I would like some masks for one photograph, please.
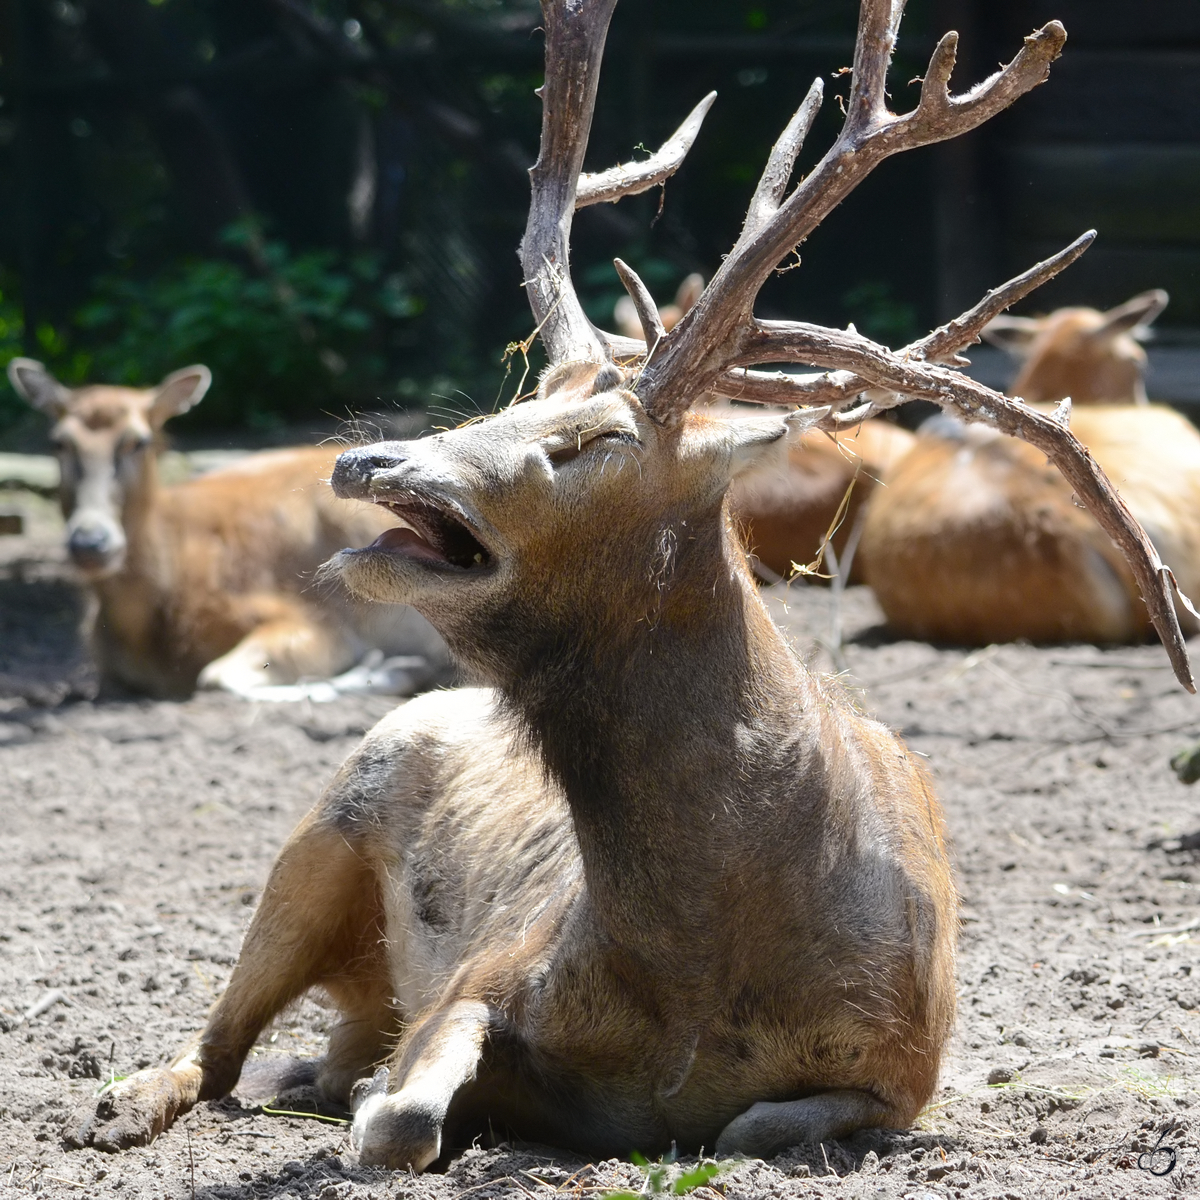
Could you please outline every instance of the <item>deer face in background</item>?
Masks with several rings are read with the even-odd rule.
[[[167,376],[156,388],[140,389],[94,385],[71,390],[60,383],[35,360],[19,358],[9,363],[8,374],[14,388],[27,402],[55,420],[50,435],[61,467],[60,500],[66,523],[67,546],[72,562],[89,578],[96,579],[118,572],[124,564],[128,544],[127,525],[140,508],[148,507],[157,436],[166,420],[187,410],[202,398],[212,378],[206,366],[192,366]]]
[[[1166,291],[1155,290],[1141,294],[1105,313],[1091,308],[1062,308],[1042,318],[998,317],[985,328],[983,337],[1025,361],[1009,391],[1031,402],[1055,402],[1069,396],[1074,403],[1148,403],[1143,380],[1147,356],[1137,340],[1169,302]]]
[[[584,594],[623,592],[636,613],[638,589],[651,592],[675,541],[721,537],[721,500],[730,479],[786,434],[789,425],[779,416],[729,422],[693,415],[671,429],[651,421],[632,392],[616,389],[591,392],[594,375],[617,375],[616,369],[574,365],[553,372],[541,396],[461,428],[412,442],[388,442],[346,452],[339,457],[331,482],[338,496],[371,501],[390,509],[399,522],[365,549],[342,551],[331,564],[353,591],[374,601],[414,604],[447,636],[471,626],[476,615],[501,597],[519,596],[553,621],[572,612]],[[582,373],[583,386],[554,387]]]

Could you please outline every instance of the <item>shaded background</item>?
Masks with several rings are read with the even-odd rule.
[[[349,413],[419,404],[464,413],[511,395],[522,364],[505,378],[504,347],[531,332],[516,259],[538,136],[541,50],[537,4],[523,0],[5,0],[0,18],[0,362],[20,352],[48,361],[63,379],[147,384],[189,361],[207,361],[216,375],[210,398],[177,424],[184,435],[280,438],[292,430],[324,430]],[[962,89],[1013,56],[1025,32],[1056,16],[1071,38],[1048,83],[972,136],[887,161],[804,246],[802,268],[779,275],[763,292],[759,312],[857,326],[894,346],[974,302],[984,290],[1096,225],[1102,239],[1080,262],[1024,306],[1030,312],[1065,303],[1109,305],[1151,286],[1172,292],[1160,341],[1188,347],[1200,320],[1200,5],[1172,0],[912,0],[890,82],[896,107],[909,108],[936,32],[957,27],[964,37],[955,84]],[[853,0],[624,0],[612,25],[588,163],[598,169],[656,146],[709,88],[721,94],[687,163],[662,192],[585,210],[577,216],[573,271],[591,316],[607,325],[619,289],[610,262],[617,253],[637,266],[662,302],[690,270],[711,274],[732,242],[769,147],[816,73],[826,77],[827,101],[800,165],[812,163],[835,133],[857,15]],[[0,447],[36,448],[45,423],[0,389]]]

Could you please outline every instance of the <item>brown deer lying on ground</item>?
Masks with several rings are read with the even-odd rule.
[[[338,548],[369,543],[386,524],[378,510],[334,497],[326,484],[340,447],[299,448],[261,453],[233,466],[172,487],[158,483],[157,456],[163,423],[199,403],[211,381],[206,366],[187,367],[147,390],[95,385],[73,389],[63,386],[38,362],[18,357],[8,365],[9,379],[23,399],[55,420],[52,436],[61,467],[60,499],[67,524],[67,552],[96,597],[91,639],[103,681],[164,698],[187,697],[197,685],[240,691],[336,675],[354,664],[372,647],[427,658],[428,668],[417,668],[413,682],[429,678],[447,663],[441,640],[423,618],[409,608],[375,608],[353,601],[341,587],[313,587],[314,571]]]
[[[886,486],[873,497],[864,529],[859,559],[892,628],[907,636],[974,645],[1025,638],[1037,642],[1078,640],[1108,643],[1145,640],[1152,625],[1127,561],[1091,515],[1074,501],[1071,487],[1037,449],[1020,440],[939,416],[922,428],[913,451],[885,476]],[[1167,303],[1166,293],[1155,290],[1108,312],[1066,308],[1038,321],[1006,317],[983,335],[1022,347],[1027,357],[1011,392],[1028,400],[1055,401],[1070,396],[1070,427],[1112,480],[1188,596],[1200,596],[1200,434],[1186,418],[1165,406],[1147,405],[1142,375],[1146,356],[1129,331],[1150,321]],[[1182,614],[1188,629],[1197,628],[1189,613]]]
[[[364,1162],[423,1169],[456,1140],[491,1127],[597,1154],[680,1149],[757,1154],[913,1119],[932,1092],[953,1016],[956,907],[937,805],[924,772],[899,740],[802,665],[768,617],[731,530],[723,498],[730,480],[786,434],[788,417],[731,422],[688,411],[696,396],[730,387],[827,404],[796,419],[836,427],[914,393],[1022,429],[1053,453],[1135,559],[1181,680],[1193,686],[1168,594],[1151,547],[1066,429],[936,362],[972,342],[987,319],[1061,267],[1080,247],[1025,275],[901,355],[850,332],[754,318],[753,299],[774,268],[884,156],[975,127],[1044,78],[1066,35],[1055,22],[1031,36],[1012,63],[960,100],[946,95],[955,39],[939,43],[916,111],[898,118],[884,108],[885,78],[901,7],[892,0],[863,0],[847,123],[824,159],[784,198],[807,121],[798,118],[775,146],[740,239],[697,304],[668,336],[639,278],[619,264],[655,352],[635,358],[589,322],[571,284],[568,248],[573,208],[658,183],[686,151],[580,179],[611,0],[546,0],[542,143],[521,259],[528,295],[551,364],[534,399],[448,433],[344,453],[332,478],[338,495],[376,502],[396,523],[368,548],[341,553],[331,567],[361,596],[419,606],[484,688],[429,694],[399,709],[371,733],[279,855],[228,987],[193,1045],[171,1064],[115,1083],[73,1136],[107,1149],[150,1140],[195,1102],[227,1093],[263,1026],[306,989],[323,985],[343,1014],[318,1078],[327,1095],[345,1102],[357,1077],[355,1137]],[[753,364],[804,361],[830,373],[781,380]]]
[[[817,429],[803,431],[764,462],[735,481],[730,492],[730,509],[741,530],[746,547],[754,556],[756,573],[768,580],[791,577],[795,566],[817,563],[828,535],[840,563],[861,511],[882,478],[910,451],[915,435],[890,421],[875,418],[843,431],[829,432]],[[861,582],[862,571],[857,555],[851,564],[850,581]]]
[[[732,482],[729,505],[757,576],[770,582],[791,577],[795,567],[818,563],[825,539],[830,538],[839,563],[860,511],[880,477],[894,466],[913,445],[913,434],[886,420],[872,420],[840,432],[808,430],[795,433]],[[704,287],[701,275],[689,275],[679,287],[674,303],[658,310],[663,328],[668,333],[694,304]],[[614,319],[621,333],[631,340],[641,340],[641,327],[632,298],[624,295],[614,308]],[[707,414],[733,420],[753,415],[754,410],[711,396],[704,410]],[[851,563],[853,581],[860,581],[861,571]]]

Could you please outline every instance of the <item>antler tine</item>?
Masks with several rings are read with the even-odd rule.
[[[774,146],[747,211],[739,244],[753,236],[777,211],[785,193],[798,155],[818,113],[823,99],[823,81],[818,77],[814,81],[800,106]]]
[[[906,0],[862,0],[854,56],[851,94],[847,110],[846,127],[864,131],[889,115],[886,106],[886,74],[891,61]]]
[[[1030,89],[1046,80],[1050,65],[1059,55],[1066,40],[1066,31],[1059,21],[1052,21],[1027,37],[1022,48],[1011,62],[963,95],[956,97],[950,95],[948,85],[955,63],[958,35],[953,32],[945,34],[932,54],[917,109],[892,121],[888,133],[904,142],[900,149],[955,137],[974,128],[997,114]]]
[[[1097,231],[1093,229],[1086,232],[1061,251],[987,293],[979,303],[962,315],[906,347],[899,353],[920,357],[932,362],[940,361],[966,365],[958,357],[959,351],[978,341],[984,327],[1000,313],[1049,280],[1075,261],[1090,247],[1097,237]]]
[[[545,81],[541,90],[543,116],[539,158],[530,171],[532,196],[526,230],[519,251],[527,295],[551,364],[573,361],[609,362],[608,350],[582,309],[570,277],[569,243],[578,182],[589,137],[606,34],[616,0],[542,0],[545,35]]]
[[[1045,79],[1065,40],[1065,30],[1055,21],[1029,37],[1013,61],[962,97],[951,98],[947,90],[957,39],[953,34],[943,38],[935,50],[917,108],[905,116],[895,116],[886,109],[884,85],[903,5],[901,0],[862,0],[850,106],[841,132],[829,151],[779,208],[752,236],[742,238],[717,273],[699,302],[670,335],[638,385],[641,400],[659,421],[676,421],[694,396],[711,388],[716,378],[738,363],[749,365],[743,352],[752,324],[751,314],[757,293],[772,271],[881,160],[897,152],[956,136],[980,124]]]
[[[620,258],[615,258],[614,266],[620,279],[636,309],[648,350],[650,354],[665,335],[666,331],[659,311],[648,289],[637,273]]]
[[[641,193],[663,182],[678,170],[698,136],[703,121],[718,95],[713,90],[699,102],[676,130],[650,158],[618,165],[600,172],[581,175],[577,185],[575,203],[576,209],[600,202],[613,203],[626,196]]]
[[[980,332],[993,318],[1072,264],[1088,249],[1098,235],[1091,229],[1054,255],[994,289],[967,312],[894,353],[902,360],[922,360],[967,365],[958,352],[979,340]],[[830,404],[837,408],[872,388],[870,382],[851,371],[843,370],[803,375],[735,368],[723,374],[711,388],[718,394],[750,402],[803,405]],[[876,391],[868,408],[835,413],[828,420],[829,427],[843,427],[901,403],[906,397]]]

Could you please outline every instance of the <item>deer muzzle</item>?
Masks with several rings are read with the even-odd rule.
[[[345,499],[355,499],[373,501],[377,498],[371,486],[378,475],[396,471],[409,461],[409,456],[405,451],[403,443],[391,443],[382,443],[346,451],[337,458],[331,479],[331,485],[335,495]]]

